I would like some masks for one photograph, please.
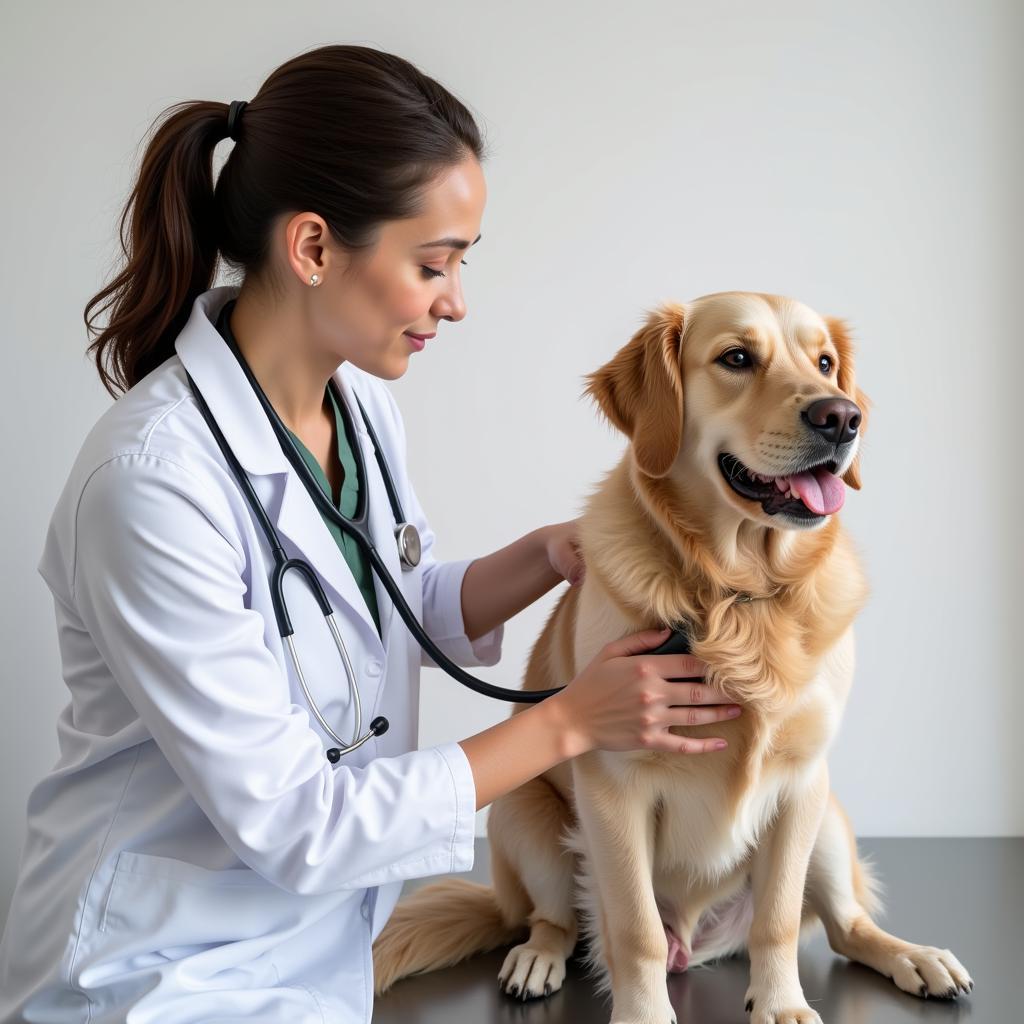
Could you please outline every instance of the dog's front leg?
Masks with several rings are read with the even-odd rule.
[[[650,802],[643,798],[643,790],[634,782],[627,791],[619,786],[612,772],[602,762],[602,753],[596,751],[574,759],[573,770],[578,818],[584,842],[586,883],[585,896],[598,933],[591,936],[591,958],[606,969],[612,996],[612,1024],[675,1024],[676,1017],[668,996],[666,977],[667,940],[654,895],[652,877],[655,816]]]
[[[806,1002],[799,980],[797,958],[805,883],[810,857],[828,800],[829,780],[827,764],[822,760],[813,778],[784,797],[775,820],[757,846],[751,858],[751,874],[754,909],[748,945],[752,978],[746,996],[746,1009],[751,1012],[751,1024],[775,1024],[778,1020],[798,1024],[821,1024],[821,1018]]]

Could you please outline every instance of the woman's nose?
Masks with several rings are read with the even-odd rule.
[[[466,308],[462,293],[461,284],[453,282],[447,290],[439,296],[431,308],[431,312],[440,320],[446,320],[454,322],[462,321],[466,314]]]

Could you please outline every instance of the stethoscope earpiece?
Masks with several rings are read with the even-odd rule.
[[[369,731],[355,743],[345,748],[346,753],[358,748],[372,736],[380,736],[389,730],[389,721],[383,716],[379,716],[371,722]],[[331,764],[335,764],[339,761],[343,751],[335,746],[326,750],[326,755]]]

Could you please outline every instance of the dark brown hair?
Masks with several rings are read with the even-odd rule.
[[[146,147],[139,175],[120,220],[120,241],[126,264],[119,274],[86,304],[84,318],[88,332],[94,332],[92,307],[113,308],[106,327],[89,346],[105,388],[116,397],[174,354],[174,340],[188,320],[195,297],[212,286],[219,253],[226,264],[274,289],[268,273],[272,224],[281,213],[311,210],[324,218],[336,243],[353,254],[373,248],[381,223],[421,213],[421,192],[437,175],[472,155],[482,162],[485,148],[471,112],[441,85],[401,57],[358,45],[329,45],[297,56],[273,71],[243,111],[236,128],[237,141],[213,184],[213,150],[226,137],[229,102],[188,101],[171,106]]]

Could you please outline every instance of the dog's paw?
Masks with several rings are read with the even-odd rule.
[[[750,1024],[822,1024],[822,1020],[817,1012],[807,1005],[800,992],[792,993],[788,997],[781,993],[759,992],[752,987],[747,990],[745,998],[745,1010],[751,1014]]]
[[[526,943],[514,947],[510,950],[498,975],[499,986],[506,994],[523,1000],[540,996],[547,996],[561,988],[566,974],[565,957],[547,950],[536,948]]]
[[[612,993],[612,1003],[611,1024],[677,1024],[677,1016],[671,1002],[664,980],[655,981],[641,977],[633,977],[627,985],[620,982],[619,988]],[[658,973],[665,979],[659,968]]]
[[[626,1016],[615,1016],[613,1011],[613,1017],[609,1024],[678,1024],[678,1018],[670,1006],[666,1011],[661,1011],[649,1009],[640,1015]],[[668,1016],[659,1016],[659,1014],[667,1012]]]
[[[950,950],[927,946],[911,946],[902,953],[894,956],[891,965],[891,977],[898,987],[911,994],[922,997],[953,998],[973,991],[974,983],[967,971]]]
[[[613,1019],[609,1024],[647,1024],[647,1016],[641,1019],[628,1018],[618,1019]],[[665,1021],[658,1020],[656,1024],[678,1024],[677,1018],[674,1014]]]

